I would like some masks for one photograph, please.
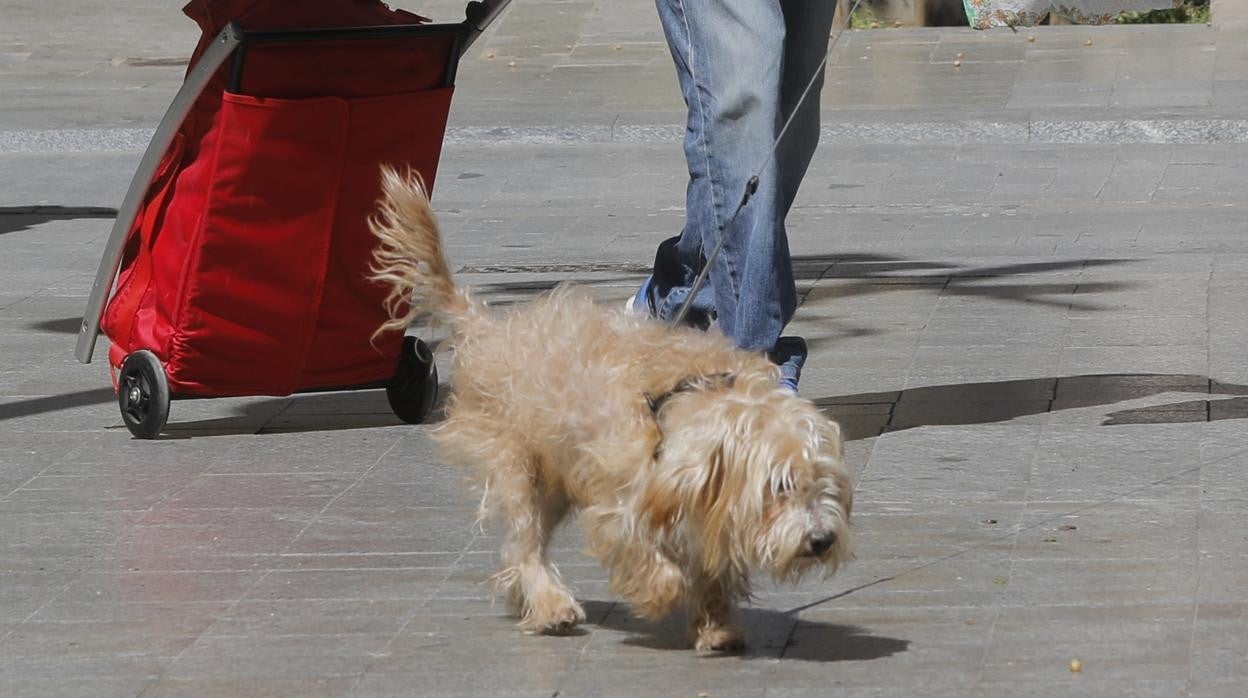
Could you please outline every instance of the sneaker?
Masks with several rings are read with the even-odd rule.
[[[643,282],[635,295],[628,299],[625,306],[626,311],[631,314],[643,315],[651,317],[656,316],[651,297],[651,289],[653,280],[653,276],[648,276]]]
[[[782,391],[797,395],[801,371],[808,353],[807,345],[802,337],[786,336],[779,339],[769,357],[779,367],[780,375],[778,386]]]

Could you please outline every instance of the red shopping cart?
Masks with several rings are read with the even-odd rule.
[[[172,398],[265,395],[384,386],[394,414],[411,424],[425,420],[436,398],[438,379],[430,351],[423,341],[395,332],[369,339],[387,316],[382,303],[387,289],[367,279],[373,244],[366,222],[380,194],[379,166],[386,163],[413,167],[433,186],[459,59],[510,0],[470,2],[463,22],[436,24],[373,0],[195,0],[183,10],[204,29],[184,83],[158,127],[130,185],[105,248],[79,334],[76,358],[89,364],[101,329],[112,340],[108,355],[123,421],[135,438],[155,438],[165,427]]]

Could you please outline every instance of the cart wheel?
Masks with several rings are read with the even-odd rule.
[[[418,424],[424,422],[431,412],[437,396],[438,386],[438,375],[432,352],[426,343],[416,337],[406,336],[397,373],[386,390],[388,400],[392,410],[403,421],[410,424]]]
[[[122,364],[118,381],[118,402],[125,425],[135,438],[152,439],[160,433],[168,419],[170,407],[170,395],[166,376],[160,361],[151,351],[141,350],[128,355]]]

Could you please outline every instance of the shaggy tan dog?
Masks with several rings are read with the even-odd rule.
[[[777,389],[777,369],[762,355],[737,350],[721,335],[680,328],[600,306],[567,285],[506,315],[498,315],[453,283],[435,219],[419,179],[383,170],[384,197],[370,225],[380,241],[373,277],[391,286],[388,306],[393,318],[380,331],[405,329],[418,312],[430,312],[449,322],[453,349],[453,392],[435,437],[449,461],[472,468],[482,495],[481,517],[499,520],[506,529],[498,581],[527,632],[561,633],[586,619],[584,613],[546,553],[553,532],[571,510],[580,511],[592,555],[609,568],[611,586],[642,618],[659,619],[687,601],[693,644],[699,651],[739,650],[744,644],[743,632],[731,622],[738,601],[749,596],[749,570],[763,567],[780,580],[795,581],[814,567],[829,573],[851,556],[851,486],[843,466],[840,430],[808,401]],[[418,297],[409,313],[405,302],[415,291]]]

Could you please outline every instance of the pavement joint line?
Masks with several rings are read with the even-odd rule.
[[[552,698],[557,698],[562,692],[564,684],[568,676],[574,673],[580,663],[589,650],[589,646],[592,642],[596,635],[596,631],[594,627],[588,627],[584,643],[573,659],[572,663],[563,673],[556,688],[552,693]],[[605,621],[621,602],[618,601],[610,601],[607,609],[603,615],[601,620]],[[593,625],[588,622],[587,625]]]
[[[480,537],[474,527],[472,536],[462,549],[455,561],[451,564],[435,589],[426,597],[420,603],[394,633],[390,637],[382,648],[376,652],[374,660],[367,663],[364,668],[359,671],[353,682],[349,692],[353,692],[362,680],[368,675],[377,661],[389,655],[390,649],[394,643],[419,616],[421,611],[425,609],[442,590],[452,575],[466,556],[470,553],[476,542]],[[396,444],[404,440],[400,438]]]
[[[976,674],[976,685],[981,685],[984,679],[989,657],[997,635],[997,630],[1005,604],[1000,602],[992,611],[992,620],[988,629],[988,637],[979,661]],[[1017,555],[1020,534],[1030,528],[1020,528],[1016,525],[1010,535],[1010,549],[1005,580],[1007,585],[1013,580],[1017,562]],[[1021,507],[1018,514],[1021,520],[1031,503],[1031,476],[1041,458],[1039,448],[1033,448],[1028,464],[1028,474]],[[1046,424],[1034,433],[1033,442],[1045,438],[1046,432],[1051,428],[1051,424]],[[1050,413],[1056,397],[1058,381],[1053,381],[1053,399],[1049,400],[1046,408]],[[1080,276],[1089,269],[1086,260],[1080,271]],[[1000,593],[1003,601],[1007,589],[1003,589]],[[1065,314],[1069,317],[1069,305]]]
[[[1045,518],[1029,525],[1021,525],[992,538],[982,543],[967,547],[923,564],[914,566],[893,574],[784,611],[784,615],[796,615],[824,604],[918,571],[929,568],[978,550],[988,545],[1043,526],[1070,516],[1087,513],[1190,473],[1217,466],[1248,453],[1248,449],[1243,449],[1211,462],[1192,466],[1132,489],[1084,506]]]
[[[961,120],[824,123],[820,139],[826,143],[925,145],[929,144],[1022,143],[1045,144],[1211,144],[1248,143],[1248,118],[1156,118],[1050,119],[1032,118],[1024,114],[1016,120]],[[618,114],[609,125],[540,125],[520,127],[463,126],[447,128],[443,145],[543,145],[680,144],[685,128],[674,124],[644,125],[618,125]],[[0,155],[23,154],[122,152],[145,151],[155,130],[150,128],[88,128],[40,130],[0,130]]]
[[[150,689],[161,681],[172,667],[193,647],[199,643],[212,629],[218,626],[223,619],[227,619],[247,598],[249,594],[268,578],[275,570],[269,569],[264,571],[254,583],[236,599],[232,601],[226,611],[219,615],[214,617],[211,623],[201,631],[166,664],[162,666],[148,684],[137,694],[137,698],[142,698]]]
[[[378,464],[392,452],[407,438],[405,434],[395,439],[387,449],[374,459],[374,463],[360,473],[352,483],[327,501],[307,522],[278,554],[289,553],[291,548],[313,524],[317,522],[338,500],[354,488],[376,468]]]
[[[234,599],[224,613],[218,616],[175,656],[169,663],[162,667],[156,677],[138,694],[140,698],[153,686],[159,683],[173,665],[225,618],[229,616],[261,584],[277,570],[267,568],[238,598]],[[400,437],[382,454],[377,458],[372,466],[363,472],[355,482],[330,500],[324,507],[305,524],[280,553],[288,551],[290,547],[335,501],[352,488],[379,463],[382,458],[393,450],[404,439]],[[168,495],[167,499],[190,486],[190,482]]]

